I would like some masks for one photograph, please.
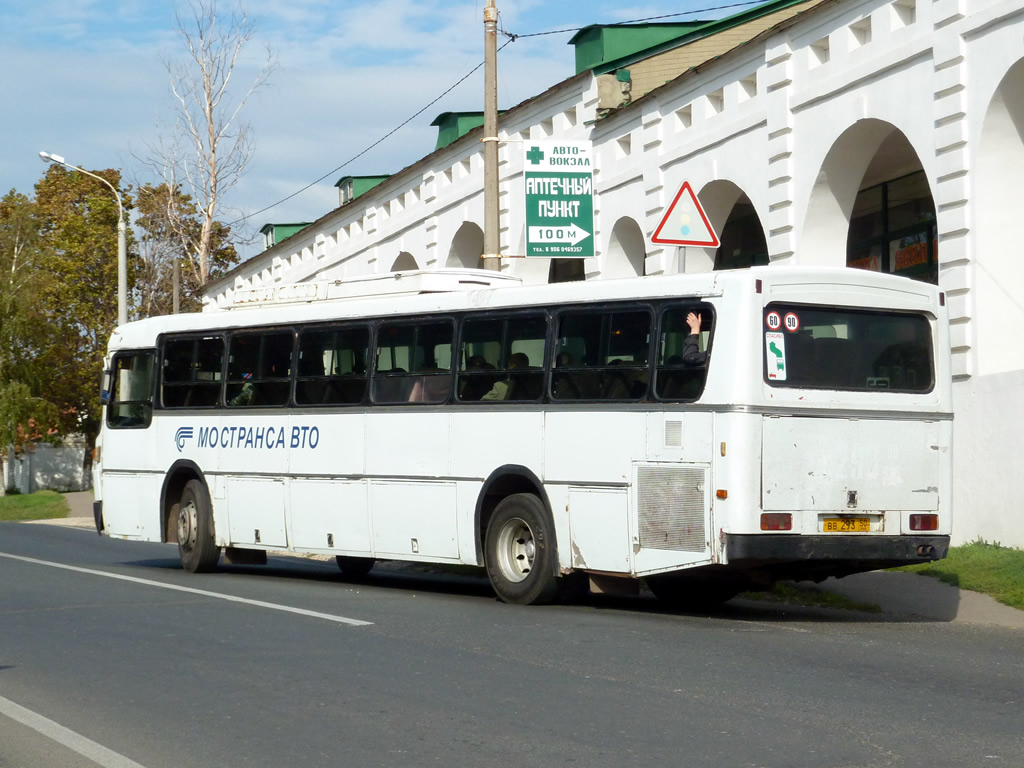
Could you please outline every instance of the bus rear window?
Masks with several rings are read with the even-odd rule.
[[[765,379],[771,386],[845,390],[872,390],[883,389],[900,392],[929,392],[934,386],[933,353],[930,324],[925,315],[773,303],[765,307],[763,321]]]

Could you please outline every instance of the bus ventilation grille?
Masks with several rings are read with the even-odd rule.
[[[639,535],[641,548],[690,552],[704,552],[707,547],[705,523],[705,470],[700,467],[678,467],[640,466],[638,470],[638,489]]]

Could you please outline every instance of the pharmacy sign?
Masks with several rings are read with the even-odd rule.
[[[557,258],[586,258],[595,256],[593,216],[593,166],[591,141],[525,141],[524,147],[525,206],[526,214],[526,257]]]

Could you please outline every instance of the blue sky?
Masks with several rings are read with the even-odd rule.
[[[243,4],[258,29],[236,74],[239,95],[254,77],[269,44],[279,62],[268,86],[246,104],[244,115],[255,131],[256,151],[242,182],[228,192],[223,220],[253,213],[293,193],[349,160],[428,104],[483,60],[483,0],[248,0]],[[164,60],[181,58],[183,49],[173,30],[175,11],[188,15],[187,4],[149,0],[0,0],[0,50],[4,73],[0,80],[0,99],[5,113],[0,125],[0,195],[13,188],[28,195],[46,169],[37,154],[45,149],[87,169],[119,167],[130,181],[149,181],[141,162],[160,135],[169,134],[172,104]],[[437,132],[429,123],[443,111],[482,110],[483,76],[481,70],[385,142],[300,195],[247,221],[249,234],[267,222],[312,221],[337,206],[335,182],[340,176],[393,173],[432,152]],[[637,2],[602,0],[497,0],[502,28],[519,35],[680,13],[726,4],[722,1]],[[511,107],[575,73],[571,32],[518,39],[499,55],[499,107]],[[720,17],[730,11],[717,10],[664,21]],[[235,9],[236,3],[218,0],[223,13]],[[247,257],[260,250],[254,246],[242,250]]]

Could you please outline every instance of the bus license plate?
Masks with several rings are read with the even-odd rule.
[[[870,519],[866,517],[858,517],[856,518],[828,518],[824,519],[824,532],[837,532],[841,533],[850,532],[870,532]]]

